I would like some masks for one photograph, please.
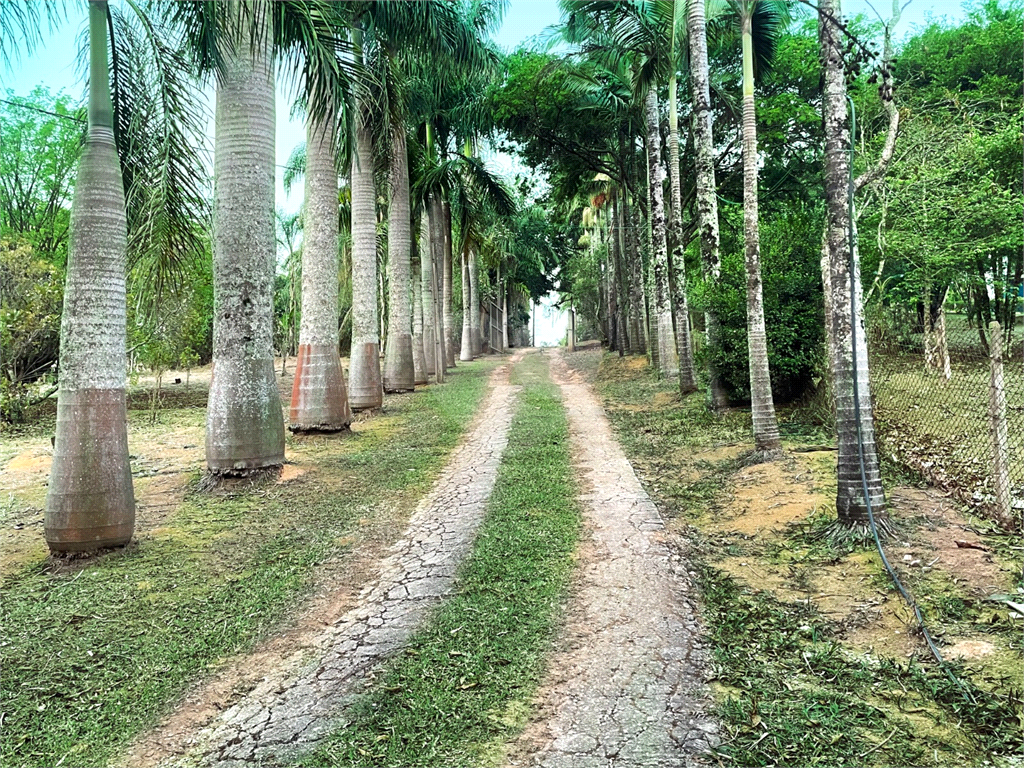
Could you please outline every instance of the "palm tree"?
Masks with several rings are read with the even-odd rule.
[[[44,529],[48,547],[57,552],[82,551],[128,543],[134,530],[135,507],[127,441],[126,416],[126,292],[127,226],[124,191],[114,133],[114,117],[109,88],[107,32],[107,3],[103,0],[89,1],[89,90],[88,131],[81,157],[74,194],[60,346],[58,408],[54,454],[45,510]]]
[[[710,82],[704,0],[689,0],[687,24],[690,59],[690,77],[692,108],[692,128],[694,139],[696,174],[696,207],[704,280],[710,284],[717,282],[720,271],[720,238],[718,216],[715,158],[710,97]],[[715,409],[728,406],[728,394],[713,363],[709,369],[712,404]],[[718,318],[713,308],[708,307],[705,312],[705,322],[709,344],[716,345],[719,332]]]
[[[273,74],[269,7],[245,2],[231,16],[222,49],[222,61],[217,82],[214,211],[214,364],[208,404],[206,448],[208,469],[214,474],[236,474],[280,466],[284,461],[285,429],[273,367],[272,296],[275,252],[274,241],[275,88]],[[252,35],[245,21],[246,15],[251,19]]]
[[[390,152],[388,224],[388,324],[383,375],[384,392],[407,392],[414,390],[415,378],[411,331],[410,272],[411,242],[411,220],[407,142],[404,121],[395,119],[390,130]]]
[[[425,385],[429,383],[427,370],[423,337],[424,315],[423,311],[421,266],[422,252],[422,246],[426,241],[425,228],[421,226],[420,253],[413,263],[412,287],[413,295],[413,328],[412,335],[415,385]]]
[[[685,0],[672,0],[672,10],[670,20],[669,70],[668,85],[669,113],[668,157],[670,188],[670,219],[668,227],[668,240],[672,245],[668,258],[674,304],[675,334],[679,367],[679,382],[681,394],[685,395],[697,390],[693,364],[693,354],[690,330],[682,220],[681,172],[679,152],[677,74],[682,50],[678,39],[685,34]]]
[[[424,236],[421,240],[421,254],[420,265],[422,285],[423,319],[423,343],[427,376],[436,376],[438,368],[443,368],[444,362],[436,360],[436,351],[438,331],[435,326],[434,268],[434,242],[439,234],[437,222],[432,219],[429,211],[430,201],[424,199],[423,226],[421,230]]]
[[[743,81],[743,116],[744,232],[747,285],[747,333],[753,428],[756,452],[769,457],[781,452],[781,441],[773,402],[767,348],[760,259],[758,208],[758,160],[754,90],[755,60],[755,22],[759,28],[756,37],[763,49],[757,63],[762,64],[773,52],[777,32],[783,24],[786,12],[784,5],[770,0],[735,0],[735,8],[741,25]]]
[[[847,526],[865,526],[869,521],[869,509],[881,524],[885,525],[885,499],[875,441],[859,263],[852,240],[852,184],[850,165],[851,136],[847,103],[844,61],[845,42],[839,22],[840,0],[821,0],[819,4],[819,36],[824,74],[825,189],[827,212],[827,245],[829,264],[832,334],[835,347],[832,361],[835,385],[836,430],[838,439],[838,481],[836,507],[839,521]]]
[[[350,173],[352,196],[352,320],[353,326],[349,378],[349,401],[353,411],[380,408],[383,402],[382,376],[380,362],[380,337],[377,296],[378,282],[377,266],[376,195],[374,176],[372,137],[368,123],[366,99],[363,89],[357,87],[352,120],[352,156]],[[363,44],[364,36],[360,21],[352,30],[357,64],[362,66],[364,62]]]
[[[322,117],[308,116],[307,127],[302,267],[302,305],[299,347],[290,407],[290,430],[295,431],[335,432],[349,428],[351,415],[339,353],[338,296],[339,287],[338,258],[339,223],[338,210],[338,174],[335,152],[335,111],[332,105]]]
[[[645,112],[649,189],[649,214],[652,248],[651,254],[654,276],[655,300],[655,319],[656,339],[652,353],[656,367],[664,376],[677,376],[679,367],[673,325],[673,317],[668,280],[668,262],[663,184],[663,167],[661,163],[661,138],[657,91],[652,85],[648,90],[645,102]]]

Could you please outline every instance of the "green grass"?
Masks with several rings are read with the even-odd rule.
[[[483,394],[491,364],[463,365],[446,385],[388,401],[387,415],[362,432],[338,438],[309,440],[299,449],[316,464],[306,476],[284,485],[264,485],[229,494],[190,493],[162,526],[143,534],[131,547],[73,566],[56,568],[49,562],[30,564],[5,580],[1,610],[4,712],[0,762],[5,767],[50,765],[101,766],[143,728],[151,724],[190,683],[226,657],[252,647],[308,592],[323,561],[343,555],[360,521],[395,503],[410,504],[429,486],[463,432]]]
[[[377,765],[400,766],[466,765],[499,761],[503,743],[522,727],[542,670],[542,659],[557,626],[563,598],[573,566],[573,554],[580,527],[568,441],[566,416],[557,390],[548,380],[543,356],[531,355],[513,371],[512,383],[524,385],[485,521],[469,558],[460,571],[457,592],[438,609],[426,628],[416,634],[403,654],[391,661],[372,689],[353,706],[350,723],[301,764],[309,766]]]
[[[712,649],[714,681],[726,694],[718,698],[725,736],[718,751],[736,765],[834,766],[839,765],[977,765],[980,758],[1017,753],[1022,745],[1015,707],[1020,705],[1013,695],[989,693],[978,688],[958,672],[974,702],[938,668],[884,660],[873,664],[851,656],[833,639],[831,625],[806,605],[783,603],[767,593],[739,587],[734,580],[705,565],[700,579]]]

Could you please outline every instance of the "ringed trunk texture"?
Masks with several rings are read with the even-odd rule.
[[[332,110],[321,123],[309,118],[307,125],[307,153],[305,183],[302,266],[302,307],[298,354],[290,406],[290,430],[295,431],[335,432],[347,429],[352,421],[339,352],[338,302],[339,298],[338,241],[338,175],[334,152],[334,115]]]
[[[744,14],[742,36],[743,58],[743,156],[744,178],[744,224],[747,308],[747,331],[753,431],[756,451],[768,455],[780,453],[782,447],[773,400],[768,359],[759,246],[758,171],[751,18],[751,14]]]
[[[469,264],[471,249],[465,245],[461,257],[462,303],[462,333],[460,353],[460,360],[468,362],[474,360],[474,355],[471,295],[469,280]]]
[[[445,324],[444,292],[444,280],[445,244],[444,221],[439,196],[431,194],[428,199],[427,210],[431,236],[431,259],[433,263],[432,271],[434,288],[434,320],[437,365],[442,369],[442,374],[449,366],[447,358],[447,328]]]
[[[691,340],[685,269],[685,251],[682,234],[682,214],[676,73],[673,71],[669,79],[669,154],[670,204],[669,240],[672,245],[668,265],[675,325],[675,337],[679,370],[680,394],[685,395],[697,390],[693,364],[693,348]]]
[[[865,525],[868,521],[868,501],[864,497],[859,459],[857,422],[859,418],[868,496],[875,516],[880,519],[886,510],[875,440],[858,260],[851,258],[849,160],[850,140],[843,54],[845,42],[842,32],[833,20],[840,12],[838,0],[820,0],[819,37],[825,80],[823,103],[825,134],[825,178],[828,232],[828,245],[834,349],[834,373],[838,446],[838,483],[836,507],[839,520],[848,525]],[[860,411],[855,408],[853,358],[854,344],[856,349],[856,378]]]
[[[704,280],[710,285],[717,283],[720,271],[720,238],[717,201],[717,189],[711,107],[705,9],[703,0],[690,0],[687,17],[692,108],[692,124],[695,153],[697,218]],[[715,365],[709,365],[709,372],[712,407],[718,409],[728,406],[728,396]],[[712,348],[717,346],[720,325],[716,313],[710,308],[705,311],[705,323],[708,342]]]
[[[414,390],[414,373],[411,328],[410,271],[411,237],[410,202],[407,146],[404,126],[398,124],[392,129],[388,239],[388,323],[383,382],[384,392],[407,392]]]
[[[481,316],[481,311],[479,285],[479,278],[477,266],[477,255],[475,249],[471,247],[469,251],[469,257],[467,266],[470,302],[469,312],[471,324],[471,337],[472,351],[474,358],[484,353],[482,334],[483,324]]]
[[[441,209],[440,219],[442,223],[443,237],[443,318],[446,346],[446,360],[448,367],[454,368],[456,364],[456,349],[458,345],[458,339],[454,321],[453,306],[453,262],[452,223],[450,206],[447,201],[439,199],[438,204]]]
[[[629,330],[630,342],[630,353],[636,355],[645,355],[647,351],[646,337],[645,300],[642,259],[640,251],[638,235],[640,223],[640,217],[635,205],[630,205],[628,191],[624,196],[624,213],[626,224],[625,230],[629,264],[628,271],[630,287]]]
[[[660,160],[661,139],[657,92],[652,86],[648,92],[645,103],[645,117],[647,132],[647,148],[649,183],[650,217],[652,249],[651,253],[654,279],[655,353],[656,363],[661,374],[668,377],[677,376],[679,370],[668,281],[668,261],[665,222],[665,212],[663,188],[664,170]]]
[[[428,376],[435,376],[437,368],[436,353],[435,316],[435,308],[433,284],[432,251],[433,230],[428,220],[428,215],[422,215],[421,220],[420,257],[419,262],[421,286],[422,316],[422,343],[425,362],[425,369]]]
[[[349,377],[349,400],[352,410],[366,410],[382,407],[383,397],[380,357],[380,338],[377,295],[378,287],[376,238],[376,200],[371,137],[361,118],[354,119],[351,169],[352,249],[352,341]]]
[[[414,380],[416,385],[425,385],[429,383],[427,374],[423,340],[423,311],[421,278],[419,260],[413,263],[412,281],[413,299],[413,329],[412,336],[414,371]]]
[[[284,464],[285,432],[281,403],[276,384],[272,344],[275,247],[274,227],[275,97],[266,8],[256,21],[262,28],[253,39],[259,41],[252,47],[248,30],[235,30],[234,41],[224,55],[224,67],[217,84],[214,190],[214,316],[213,371],[207,410],[206,449],[208,469],[215,474],[237,474]]]
[[[126,274],[127,228],[123,185],[113,131],[107,64],[106,1],[90,3],[90,81],[88,134],[82,151],[73,200],[68,261],[61,327],[57,424],[52,466],[45,507],[44,531],[47,544],[53,552],[78,552],[126,544],[133,537],[135,506],[126,428]]]

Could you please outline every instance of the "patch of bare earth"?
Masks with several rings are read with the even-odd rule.
[[[643,490],[632,468],[612,434],[611,428],[593,392],[560,356],[554,358],[551,371],[561,388],[568,415],[575,459],[581,476],[585,530],[578,553],[578,574],[569,600],[565,628],[547,664],[548,676],[535,700],[535,712],[525,731],[510,749],[508,762],[513,765],[549,766],[682,766],[696,764],[714,741],[717,728],[707,714],[705,663],[693,583],[677,547],[684,542],[667,533],[658,510]]]

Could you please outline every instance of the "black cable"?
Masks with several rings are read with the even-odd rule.
[[[88,121],[68,114],[61,114],[37,107],[5,99],[0,98],[0,102],[23,109],[33,111],[63,119],[83,124]]]
[[[852,97],[846,95],[851,111],[851,138],[849,154],[848,226],[850,287],[851,349],[855,417],[861,485],[871,530],[877,549],[885,569],[905,601],[912,609],[931,653],[950,680],[956,684],[971,703],[977,703],[960,681],[950,670],[928,631],[917,603],[905,588],[888,560],[881,542],[872,508],[866,475],[861,416],[856,340],[858,324],[857,319],[854,232],[854,199],[855,187],[853,165],[855,148],[852,137],[856,135],[856,112]]]

